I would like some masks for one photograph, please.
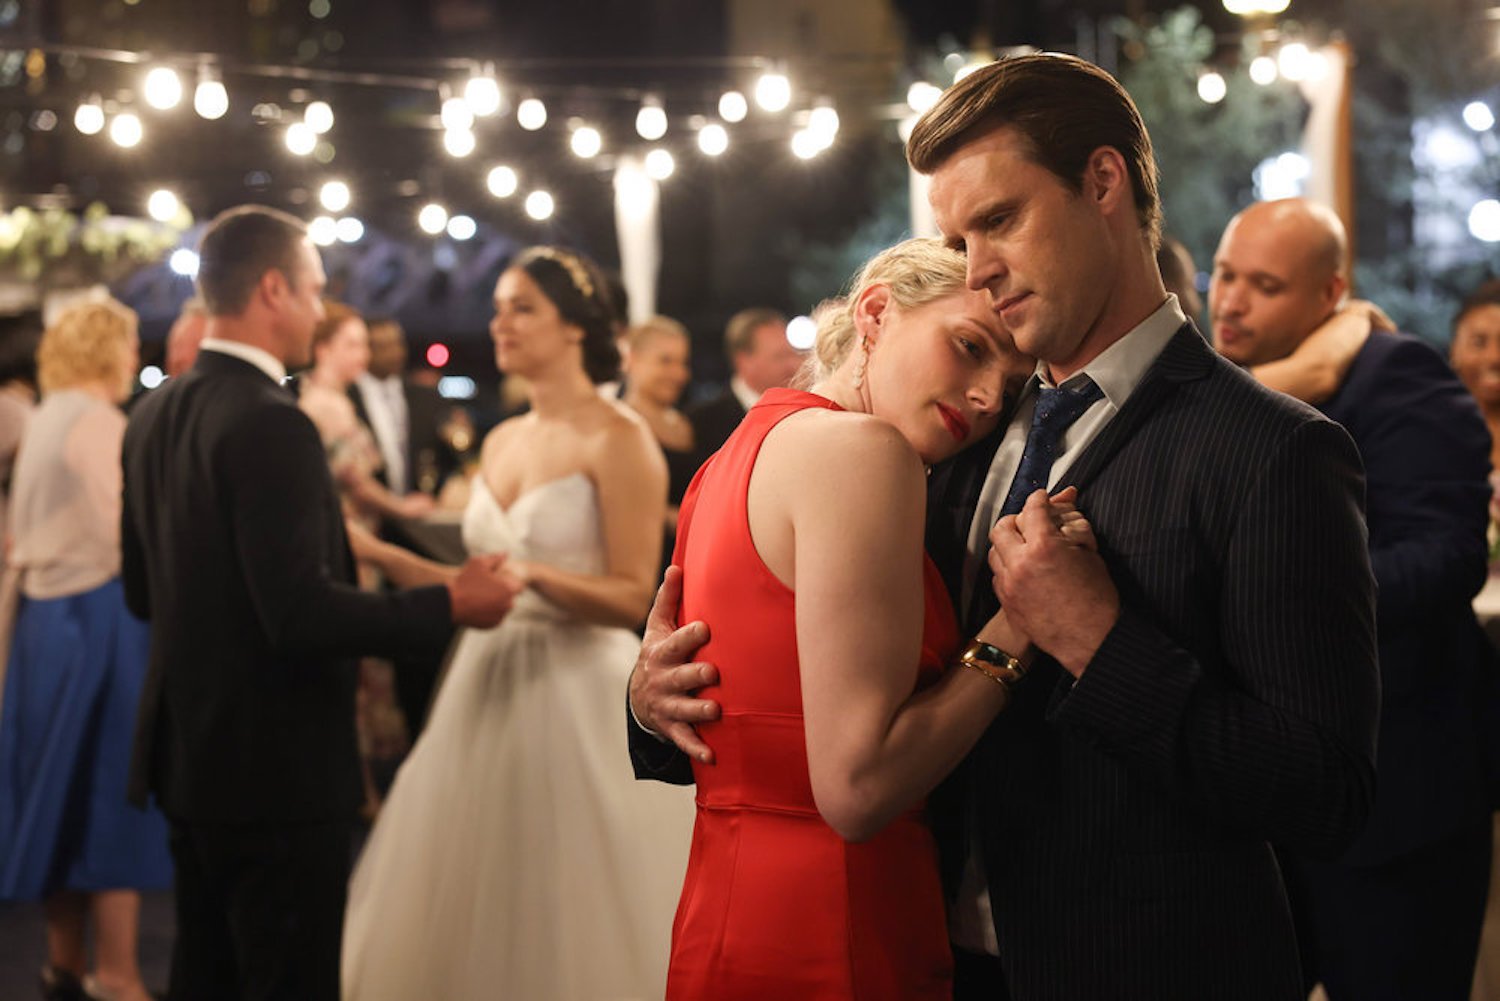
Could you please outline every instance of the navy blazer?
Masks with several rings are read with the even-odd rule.
[[[1354,864],[1380,863],[1442,840],[1482,822],[1489,811],[1484,774],[1479,709],[1489,650],[1471,606],[1487,575],[1490,436],[1477,404],[1439,353],[1414,337],[1375,331],[1357,355],[1339,391],[1319,409],[1350,431],[1366,468],[1370,556],[1378,586],[1378,645],[1383,698],[1377,758],[1377,792],[1370,824],[1343,861]]]
[[[131,795],[139,803],[151,792],[175,820],[202,824],[299,823],[351,819],[360,796],[354,713],[357,656],[440,649],[450,630],[450,602],[443,586],[380,595],[357,589],[339,502],[317,432],[289,393],[254,366],[224,353],[204,350],[189,373],[152,392],[133,410],[125,437],[121,572],[130,610],[151,623],[151,655],[141,698],[131,771]]]

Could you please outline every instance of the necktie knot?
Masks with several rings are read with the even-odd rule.
[[[1046,488],[1059,446],[1066,431],[1091,406],[1104,395],[1097,383],[1085,377],[1074,387],[1042,387],[1038,391],[1030,429],[1019,466],[1000,512],[1001,517],[1019,512],[1028,496],[1036,490]]]

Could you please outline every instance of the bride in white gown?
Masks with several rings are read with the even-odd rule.
[[[671,929],[693,825],[691,791],[632,781],[625,736],[625,684],[640,643],[628,627],[643,618],[652,598],[667,484],[665,464],[650,432],[622,406],[598,396],[592,381],[610,376],[616,359],[602,280],[589,262],[563,251],[540,247],[524,253],[499,279],[491,330],[501,371],[523,375],[531,384],[531,412],[503,423],[487,438],[462,530],[470,552],[506,552],[510,569],[529,584],[502,625],[462,636],[423,735],[402,767],[353,876],[344,934],[343,993],[347,1001],[595,1001],[662,997]]]

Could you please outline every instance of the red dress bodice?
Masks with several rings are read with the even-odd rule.
[[[715,765],[695,764],[697,816],[687,875],[676,919],[667,994],[669,1001],[796,999],[933,1000],[951,998],[951,966],[935,847],[919,806],[906,812],[865,843],[848,843],[822,820],[813,799],[808,770],[794,615],[794,594],[764,566],[750,536],[746,505],[750,475],[765,435],[783,418],[808,407],[837,408],[821,396],[790,390],[771,390],[750,412],[734,434],[696,477],[686,496],[676,559],[685,571],[680,621],[705,620],[713,637],[696,658],[718,665],[722,684],[704,692],[722,705],[721,719],[699,729],[715,752]],[[919,685],[936,678],[958,647],[958,626],[940,576],[929,558],[924,561],[925,612]]]

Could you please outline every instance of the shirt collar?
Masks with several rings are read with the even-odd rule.
[[[279,385],[285,381],[287,374],[285,366],[280,360],[265,350],[242,342],[219,338],[205,338],[201,344],[200,350],[214,351],[234,357],[253,365]]]
[[[1161,305],[1125,335],[1107,348],[1065,382],[1070,382],[1085,375],[1098,385],[1106,397],[1117,410],[1121,408],[1165,347],[1187,321],[1174,294],[1169,293]],[[1039,360],[1033,384],[1052,386],[1045,363]]]
[[[741,405],[743,409],[747,411],[754,407],[759,400],[761,395],[753,390],[743,379],[736,375],[730,379],[730,387],[732,392]]]

